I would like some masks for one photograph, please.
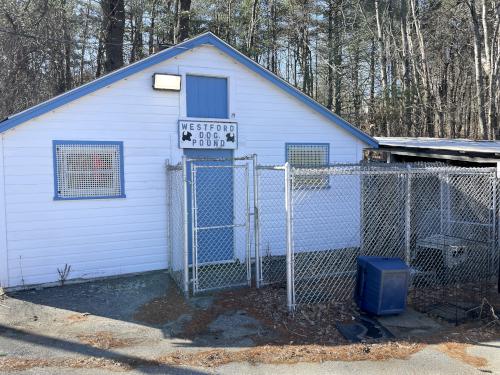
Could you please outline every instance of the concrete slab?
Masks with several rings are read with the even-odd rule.
[[[262,328],[262,324],[257,320],[250,316],[244,311],[237,311],[235,312],[221,315],[208,326],[210,331],[215,333],[220,332],[222,337],[226,339],[239,339],[258,334]]]
[[[489,362],[485,369],[488,370],[495,374],[500,374],[500,339],[494,341],[477,343],[469,348],[468,348],[467,352],[472,355],[485,358]],[[488,371],[481,371],[486,373]]]
[[[393,334],[397,338],[422,335],[424,334],[428,335],[438,331],[445,327],[425,314],[418,312],[408,307],[404,313],[397,315],[378,317],[377,320]]]

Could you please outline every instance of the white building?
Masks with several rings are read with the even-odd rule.
[[[376,147],[377,142],[210,33],[206,33],[135,63],[8,118],[0,123],[0,285],[6,289],[59,281],[58,269],[71,265],[70,279],[84,279],[167,268],[167,224],[165,162],[178,163],[183,156],[226,157],[257,154],[261,164],[284,164],[288,154],[296,162],[313,159],[322,163],[361,161],[364,147]],[[156,73],[155,87],[151,84]]]

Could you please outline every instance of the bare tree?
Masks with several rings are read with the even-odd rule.
[[[216,0],[209,2],[201,0],[2,0],[0,4],[0,90],[3,99],[0,103],[0,116],[6,116],[150,54],[205,31],[210,30],[312,97],[351,122],[374,135],[397,135],[486,138],[493,139],[499,137],[498,114],[500,102],[500,0],[444,0],[436,1],[414,0],[356,0],[352,1],[322,0]]]
[[[177,0],[177,30],[175,40],[176,44],[188,38],[190,30],[190,16],[191,0]]]
[[[123,66],[124,62],[123,53],[123,45],[125,21],[125,17],[124,0],[101,0],[101,6],[103,14],[103,23],[104,39],[103,41],[105,53],[104,70],[106,72],[110,72]]]

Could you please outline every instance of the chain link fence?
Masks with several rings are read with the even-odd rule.
[[[447,293],[450,286],[456,287],[491,280],[498,270],[498,256],[495,237],[496,217],[496,175],[494,169],[419,165],[373,164],[337,166],[322,168],[291,168],[288,186],[290,197],[288,207],[290,212],[288,254],[290,262],[288,281],[289,309],[301,304],[311,304],[353,298],[357,257],[361,255],[396,257],[403,259],[410,267],[414,302],[430,305]]]
[[[192,169],[193,260],[193,289],[194,293],[215,289],[245,285],[249,285],[251,280],[250,257],[250,216],[249,173],[247,164],[215,165],[195,165]]]
[[[291,310],[297,305],[349,300],[353,297],[358,255],[394,257],[402,258],[410,267],[410,302],[429,311],[436,303],[452,299],[464,304],[475,301],[494,287],[489,283],[498,272],[497,223],[497,185],[496,170],[491,168],[460,168],[437,164],[415,164],[409,165],[385,164],[344,165],[316,168],[298,168],[256,165],[256,157],[252,156],[218,163],[194,160],[167,167],[168,199],[168,257],[170,273],[181,290],[186,294],[251,284],[254,274],[257,287],[278,283],[287,284],[288,304]]]
[[[283,166],[257,166],[258,192],[258,207],[259,237],[257,262],[260,262],[259,272],[259,286],[286,282],[286,226],[285,203],[285,181],[284,174],[285,170]]]

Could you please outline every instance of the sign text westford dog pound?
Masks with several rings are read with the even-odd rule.
[[[179,120],[179,148],[206,149],[237,149],[237,122],[196,121],[184,120]]]

